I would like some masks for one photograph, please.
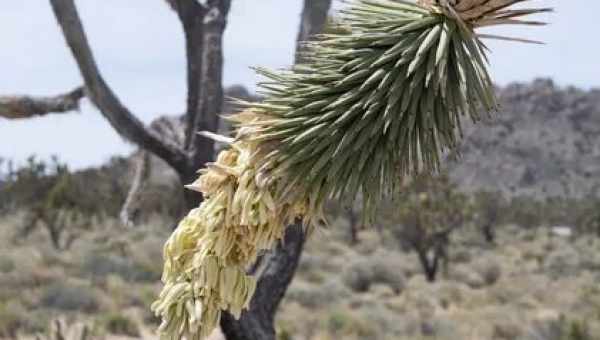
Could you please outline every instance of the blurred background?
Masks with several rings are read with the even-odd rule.
[[[490,67],[502,108],[499,114],[476,127],[467,126],[460,159],[448,158],[441,176],[417,178],[407,183],[399,200],[381,205],[377,225],[365,227],[360,218],[360,206],[327,205],[332,227],[317,232],[308,242],[296,275],[276,317],[277,339],[496,339],[563,340],[600,339],[600,53],[595,22],[600,3],[587,0],[556,1],[534,0],[533,5],[554,7],[556,12],[537,16],[551,25],[529,29],[493,28],[489,32],[544,41],[545,45],[491,41]],[[157,157],[144,153],[117,133],[93,103],[83,97],[76,112],[17,120],[0,119],[0,339],[155,338],[156,319],[148,309],[160,287],[162,244],[190,202],[180,187],[187,177]],[[176,119],[187,111],[186,44],[178,15],[164,0],[94,1],[75,1],[102,76],[126,107],[146,125],[168,115],[170,128],[183,130]],[[0,96],[54,96],[82,85],[82,78],[48,1],[12,1],[0,5]],[[232,0],[223,41],[223,85],[226,95],[255,99],[257,77],[251,67],[284,68],[294,64],[297,35],[311,0]],[[327,6],[332,17],[345,3],[334,0]]]

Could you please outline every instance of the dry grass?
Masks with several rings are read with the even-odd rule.
[[[296,278],[289,290],[277,318],[279,340],[327,340],[346,339],[401,340],[450,339],[595,340],[600,332],[600,261],[600,240],[584,237],[573,240],[554,237],[543,231],[523,231],[513,226],[500,229],[496,247],[491,247],[480,240],[480,235],[468,230],[457,234],[450,254],[451,262],[448,272],[437,282],[430,284],[423,278],[415,254],[405,252],[385,235],[373,230],[360,231],[358,245],[350,244],[342,221],[337,221],[328,232],[317,233],[309,242]],[[46,332],[52,320],[59,316],[73,324],[84,322],[88,325],[93,338],[154,338],[153,330],[157,320],[148,312],[150,303],[157,293],[161,262],[160,246],[167,235],[169,223],[159,221],[130,230],[122,229],[115,223],[99,226],[79,240],[69,252],[57,252],[52,249],[45,235],[40,231],[25,241],[15,242],[10,234],[19,220],[15,217],[1,220],[0,261],[0,338],[24,337],[31,338],[33,334]]]

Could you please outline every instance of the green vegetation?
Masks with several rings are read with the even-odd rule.
[[[523,197],[510,200],[493,193],[463,193],[443,176],[434,180],[423,178],[407,183],[395,200],[382,205],[380,223],[372,227],[351,228],[356,221],[346,208],[333,204],[327,209],[333,224],[327,229],[318,229],[309,241],[298,271],[277,317],[278,339],[334,340],[341,339],[410,340],[451,339],[596,340],[600,327],[600,290],[596,283],[600,278],[600,239],[589,225],[600,203],[594,200],[534,199]],[[8,209],[0,221],[0,232],[5,236],[0,241],[0,338],[25,337],[41,332],[50,340],[60,317],[63,332],[89,332],[94,337],[147,337],[160,321],[148,310],[158,291],[162,257],[161,246],[170,231],[173,219],[144,216],[139,227],[125,230],[117,221],[117,209],[103,217],[90,218],[92,226],[82,229],[66,220],[65,233],[79,229],[79,236],[69,249],[55,249],[45,228],[34,228],[25,239],[20,234],[28,212],[26,204],[20,209]],[[417,252],[402,235],[414,225],[415,211],[408,208],[417,207],[424,229],[443,230],[458,216],[445,243],[447,270],[440,270],[434,282],[428,282]],[[573,237],[560,237],[551,232],[554,225],[573,226]],[[99,197],[110,196],[107,185],[90,186]],[[490,243],[482,226],[488,222],[495,239]],[[71,183],[78,183],[85,174],[70,173]],[[361,213],[353,206],[352,215]]]

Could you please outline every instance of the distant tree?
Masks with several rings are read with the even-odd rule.
[[[491,244],[495,242],[496,238],[496,227],[498,223],[503,203],[502,197],[500,193],[496,192],[483,191],[475,194],[474,201],[476,213],[476,222],[486,241]]]
[[[54,156],[50,164],[30,157],[27,164],[18,170],[16,183],[12,183],[14,190],[5,191],[8,197],[14,197],[20,193],[25,194],[21,207],[26,212],[23,224],[17,235],[20,239],[28,236],[39,227],[47,231],[52,245],[56,250],[67,250],[80,235],[82,230],[89,227],[90,216],[95,213],[94,208],[84,203],[85,199],[81,188],[74,184],[70,170]],[[26,197],[31,194],[36,197]]]
[[[427,280],[431,282],[435,281],[440,269],[447,270],[449,257],[448,252],[451,233],[463,225],[469,216],[471,209],[469,200],[467,196],[457,191],[455,185],[451,183],[447,175],[433,176],[424,174],[417,177],[400,190],[400,194],[382,208],[381,213],[383,220],[391,229],[394,236],[402,246],[416,252]]]
[[[182,142],[161,135],[165,125],[158,122],[152,126],[145,126],[119,99],[100,72],[80,18],[74,0],[50,0],[53,11],[84,81],[84,86],[66,94],[50,98],[43,98],[27,96],[8,96],[0,99],[0,117],[11,118],[27,118],[76,109],[78,101],[85,95],[99,110],[115,130],[126,140],[162,159],[178,174],[181,184],[187,184],[196,179],[197,171],[214,158],[214,141],[197,135],[197,131],[216,131],[219,123],[218,114],[222,112],[223,96],[222,82],[223,60],[223,37],[232,0],[166,0],[180,20],[185,38],[187,67],[187,107],[183,123],[185,132]],[[287,229],[283,245],[267,256],[261,256],[263,272],[258,281],[258,287],[249,311],[243,314],[239,321],[228,315],[222,318],[221,326],[228,340],[238,339],[251,340],[269,340],[275,338],[274,323],[274,314],[294,274],[304,243],[304,235],[300,226]],[[297,38],[298,46],[310,36],[321,31],[325,23],[332,0],[304,0],[299,33]],[[187,208],[195,208],[201,201],[203,197],[192,191],[184,191]],[[298,52],[295,60],[300,62],[302,55]]]

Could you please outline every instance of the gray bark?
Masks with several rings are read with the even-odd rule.
[[[211,139],[200,137],[196,132],[203,131],[218,131],[219,116],[222,112],[223,98],[222,78],[223,72],[223,37],[227,22],[227,18],[232,0],[210,0],[206,2],[203,20],[202,49],[196,52],[201,55],[200,76],[202,86],[198,89],[200,93],[193,97],[198,99],[197,111],[192,120],[188,122],[188,129],[186,133],[186,151],[188,155],[188,170],[179,174],[183,183],[190,183],[197,178],[197,171],[214,158],[215,144]],[[196,207],[203,198],[196,192],[186,190],[185,194],[189,209]]]
[[[81,99],[85,97],[85,91],[83,87],[79,87],[67,93],[50,97],[35,97],[23,95],[21,96],[0,96],[0,117],[11,119],[19,119],[30,118],[38,116],[43,116],[52,113],[65,113],[79,109],[79,103]]]
[[[276,340],[274,321],[276,311],[287,289],[293,278],[302,253],[305,240],[305,236],[301,226],[297,224],[287,228],[283,243],[278,246],[273,252],[260,258],[260,263],[255,268],[264,268],[261,272],[256,292],[249,310],[243,313],[240,320],[235,320],[231,315],[224,313],[221,322],[221,327],[228,340]],[[297,39],[296,62],[301,62],[299,55],[302,43],[323,29],[331,4],[331,0],[305,0],[302,14],[300,31]]]
[[[303,48],[302,43],[310,39],[310,37],[321,32],[326,24],[329,11],[333,0],[304,0],[304,4],[301,16],[300,26],[297,38],[297,43],[295,59],[295,63],[300,63],[304,61],[301,55]]]
[[[123,105],[101,75],[90,47],[78,13],[73,0],[49,0],[56,18],[61,28],[66,41],[77,64],[84,81],[88,97],[101,112],[115,130],[125,139],[136,144],[153,153],[164,160],[177,171],[184,171],[186,167],[186,158],[184,152],[174,144],[163,140],[156,134],[149,129]]]
[[[276,311],[297,269],[305,240],[305,236],[302,226],[298,223],[288,227],[283,242],[272,252],[263,257],[260,265],[255,268],[260,274],[256,291],[249,309],[242,314],[241,318],[237,320],[229,314],[225,313],[222,318],[221,323],[222,330],[228,340],[276,340],[274,322]]]
[[[125,202],[122,207],[119,217],[122,224],[128,227],[133,227],[136,223],[140,212],[139,209],[143,189],[151,173],[150,158],[150,154],[146,151],[140,148],[135,157],[135,171],[133,180]]]

